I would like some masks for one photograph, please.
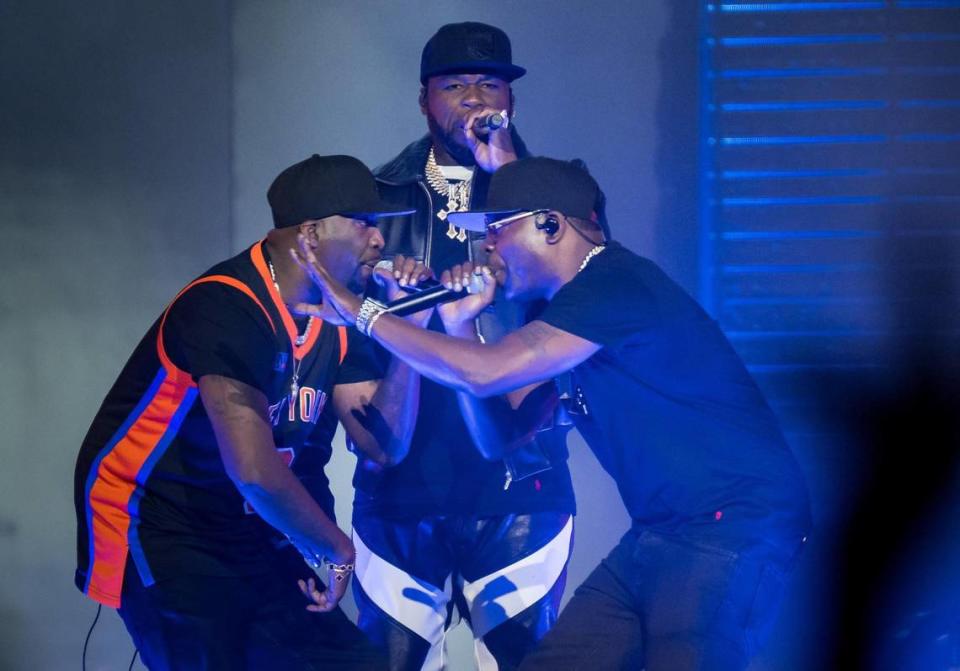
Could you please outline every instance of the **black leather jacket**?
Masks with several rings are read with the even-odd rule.
[[[384,253],[389,256],[395,254],[412,255],[430,267],[432,239],[433,195],[426,182],[424,170],[432,138],[428,135],[410,144],[395,158],[374,171],[382,197],[389,202],[418,208],[414,215],[381,220],[380,228],[386,242]],[[483,206],[491,175],[478,167],[474,171],[470,207],[474,208]],[[510,128],[515,148],[520,158],[530,155],[515,129]],[[476,258],[475,253],[482,248],[483,235],[473,234],[471,238],[470,259]],[[437,272],[444,270],[437,268]]]
[[[413,215],[380,219],[378,225],[385,241],[384,255],[389,257],[398,254],[415,257],[431,268],[434,197],[426,181],[424,171],[432,140],[429,134],[407,146],[396,158],[374,170],[382,199],[394,204],[417,208]],[[486,311],[480,318],[478,327],[487,341],[499,339],[505,329],[512,330],[523,324],[520,307],[498,298],[492,313]],[[482,207],[485,201],[491,175],[476,166],[471,191],[470,208]],[[471,233],[467,257],[472,261],[485,259],[483,234]],[[518,157],[527,157],[531,155],[514,127],[510,131]],[[432,268],[438,275],[446,268]]]
[[[424,170],[432,141],[432,137],[428,135],[406,147],[397,157],[374,171],[381,197],[388,202],[417,209],[414,215],[381,219],[377,222],[385,241],[384,255],[389,257],[398,254],[416,257],[438,274],[446,268],[433,268],[431,262],[434,208],[433,194],[426,181]],[[516,451],[504,461],[511,478],[518,481],[552,467],[546,454],[552,453],[561,462],[566,460],[565,429],[549,432],[551,436],[541,435],[537,441],[543,445],[531,445]],[[487,342],[496,341],[506,333],[522,326],[524,322],[524,306],[505,300],[499,290],[494,305],[477,319],[477,330]],[[470,202],[470,208],[482,207],[485,202],[491,175],[477,166],[474,171]],[[483,234],[471,233],[467,250],[469,260],[483,262],[486,256]],[[515,130],[512,126],[510,130],[518,157],[522,158],[531,155]]]

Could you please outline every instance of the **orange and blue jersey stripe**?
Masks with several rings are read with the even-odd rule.
[[[158,371],[137,404],[95,458],[84,480],[84,494],[88,565],[82,590],[99,603],[119,608],[127,559],[131,559],[144,584],[149,586],[155,582],[139,537],[140,504],[147,492],[147,483],[153,471],[177,436],[183,422],[197,401],[198,389],[190,374],[177,367],[167,355],[163,340],[163,329],[170,306],[191,287],[208,282],[222,283],[242,292],[257,304],[276,335],[277,329],[274,319],[250,287],[239,279],[225,275],[209,275],[197,279],[179,292],[164,312],[157,330],[155,352]],[[311,350],[322,329],[316,328],[307,342],[300,346],[295,345],[296,328],[286,310],[280,310],[280,316],[296,356],[302,356]],[[259,244],[250,249],[252,260],[278,310],[283,304],[271,283]],[[338,327],[341,364],[348,348],[346,329]]]
[[[105,605],[119,607],[126,562],[129,552],[145,586],[154,582],[138,533],[139,505],[145,493],[145,485],[154,467],[176,436],[183,421],[196,401],[198,389],[191,376],[177,367],[167,356],[163,342],[163,328],[169,305],[158,327],[156,346],[160,369],[141,400],[94,461],[86,482],[85,495],[90,564],[83,592]],[[198,279],[183,289],[170,305],[194,285],[209,282],[219,282],[239,290],[254,300],[273,327],[273,320],[249,287],[233,277],[216,275]]]
[[[183,377],[181,370],[171,374],[161,367],[142,399],[96,458],[88,475],[85,491],[90,564],[84,591],[94,599],[108,606],[119,607],[128,548],[133,549],[135,561],[139,557],[138,568],[147,570],[146,580],[149,574],[136,533],[135,517],[143,486],[151,470],[175,436],[183,420],[196,400],[197,390],[189,376]]]

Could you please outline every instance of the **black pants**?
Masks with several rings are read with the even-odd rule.
[[[261,575],[239,578],[203,576],[184,573],[145,588],[132,562],[126,568],[120,614],[146,666],[153,671],[181,670],[254,671],[384,669],[387,663],[339,608],[330,613],[320,614],[306,611],[307,600],[299,591],[296,580],[314,575],[296,553],[282,553],[277,564]]]
[[[610,671],[622,669],[654,671],[731,671],[744,669],[772,625],[781,599],[785,572],[782,564],[745,558],[723,549],[683,542],[646,531],[630,531],[575,592],[556,625],[543,640],[539,648],[527,657],[520,669]]]

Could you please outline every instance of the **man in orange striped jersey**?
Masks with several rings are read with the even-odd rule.
[[[102,404],[82,445],[75,473],[75,500],[78,523],[78,587],[97,602],[117,609],[150,669],[337,668],[379,668],[378,654],[337,607],[352,574],[355,551],[350,538],[335,525],[331,493],[324,472],[338,418],[358,451],[379,464],[392,464],[405,457],[416,413],[419,379],[407,366],[395,360],[384,374],[369,351],[367,340],[316,317],[300,317],[288,306],[321,302],[318,290],[288,254],[300,234],[344,284],[362,285],[372,275],[384,241],[374,222],[381,217],[412,212],[380,201],[371,171],[353,157],[316,155],[281,172],[267,193],[276,227],[259,243],[210,269],[180,292],[144,336]],[[424,266],[401,258],[394,260],[416,285]],[[379,279],[394,297],[402,293],[392,276]],[[320,571],[327,585],[317,582],[307,563]]]

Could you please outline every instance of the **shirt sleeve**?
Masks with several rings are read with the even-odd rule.
[[[354,328],[347,328],[347,340],[348,344],[347,353],[338,371],[335,384],[346,384],[383,378],[384,370],[377,356],[371,339],[361,334]]]
[[[218,375],[237,380],[268,394],[277,347],[272,328],[266,316],[253,300],[235,288],[219,283],[209,282],[194,286],[176,300],[169,310],[163,329],[164,345],[171,360],[176,366],[188,372],[196,382],[204,375]]]
[[[652,333],[660,321],[659,310],[654,296],[644,285],[637,266],[645,261],[615,246],[595,258],[588,266],[560,289],[543,310],[535,318],[557,328],[605,347],[617,347],[629,341],[641,342]]]

